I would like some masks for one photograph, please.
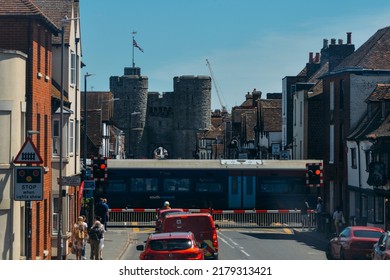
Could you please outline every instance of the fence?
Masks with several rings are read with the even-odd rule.
[[[198,213],[200,212],[211,213],[216,224],[221,228],[253,228],[251,227],[267,228],[282,227],[287,228],[302,227],[302,219],[300,210],[220,210],[198,209],[183,209],[187,212]],[[157,209],[110,209],[109,212],[110,217],[107,226],[112,227],[154,227],[158,211]],[[316,227],[316,219],[314,211],[309,211],[307,218],[307,226],[312,227]]]

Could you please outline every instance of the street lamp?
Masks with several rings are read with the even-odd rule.
[[[32,232],[31,227],[31,201],[26,199],[25,204],[25,250],[26,260],[30,260],[32,255],[31,248],[31,236]],[[31,139],[31,135],[38,134],[41,132],[34,130],[27,130],[27,137]]]
[[[83,161],[84,175],[84,180],[86,179],[87,163],[87,139],[87,78],[95,74],[88,73],[84,74],[84,107],[84,135],[83,139],[84,143]]]

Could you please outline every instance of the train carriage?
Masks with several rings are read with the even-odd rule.
[[[318,160],[157,160],[109,159],[107,163],[108,175],[108,180],[104,182],[97,182],[95,193],[96,198],[104,197],[108,199],[111,208],[158,208],[162,206],[164,201],[169,200],[173,207],[197,209],[207,208],[222,209],[290,209],[299,208],[305,196],[315,208],[315,197],[321,194],[319,188],[306,186],[306,169],[307,164],[322,162]]]

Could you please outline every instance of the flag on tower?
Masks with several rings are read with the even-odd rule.
[[[135,40],[134,38],[133,41],[133,46],[137,48],[142,52],[144,52],[144,50],[139,46]]]

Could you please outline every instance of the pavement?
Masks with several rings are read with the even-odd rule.
[[[134,238],[134,233],[132,228],[108,228],[104,235],[103,260],[120,260],[124,259],[126,251]],[[86,250],[86,259],[90,261],[90,244],[87,243]],[[69,253],[66,258],[68,260],[76,260],[76,255]]]
[[[108,228],[104,235],[104,239],[103,260],[124,260],[127,256],[126,251],[136,238],[137,233],[138,229],[134,228]],[[329,239],[325,233],[319,232],[314,229],[309,229],[293,228],[293,233],[296,237],[297,241],[306,243],[307,244],[318,248],[325,251]],[[86,259],[89,260],[90,258],[90,246],[91,245],[87,244],[86,249]],[[68,260],[75,260],[75,254],[70,254],[65,258]]]

